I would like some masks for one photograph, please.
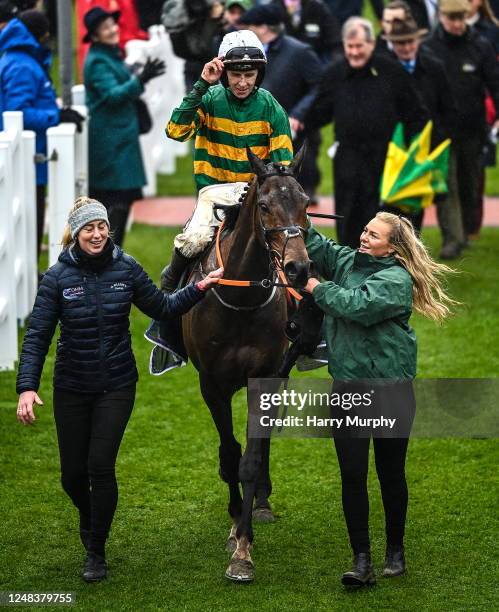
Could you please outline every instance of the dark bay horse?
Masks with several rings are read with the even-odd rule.
[[[288,343],[284,331],[287,315],[286,288],[273,286],[244,288],[219,285],[208,293],[202,304],[193,308],[182,320],[184,340],[188,354],[199,373],[200,388],[219,434],[220,475],[229,487],[229,511],[233,524],[228,542],[234,552],[225,576],[239,582],[253,580],[255,571],[250,552],[253,536],[252,521],[253,503],[272,519],[271,509],[268,500],[271,490],[268,461],[271,440],[248,438],[245,450],[241,456],[241,446],[234,436],[231,401],[235,392],[246,386],[248,379],[276,376]],[[273,163],[266,165],[248,150],[248,157],[256,176],[251,183],[232,230],[225,232],[220,244],[225,279],[260,281],[269,278],[269,270],[280,267],[291,285],[302,288],[307,282],[310,262],[304,244],[304,232],[308,199],[295,177],[304,153],[303,148],[288,167]],[[219,266],[214,246],[204,257],[191,278],[198,278]]]

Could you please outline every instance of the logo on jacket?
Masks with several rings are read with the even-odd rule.
[[[81,286],[72,287],[64,289],[62,293],[63,297],[68,300],[74,300],[79,298],[84,295],[84,287],[80,285]]]
[[[128,288],[127,284],[123,282],[114,282],[110,287],[110,288],[115,290],[122,291]]]

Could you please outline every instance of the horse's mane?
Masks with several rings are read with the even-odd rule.
[[[253,198],[255,194],[257,183],[255,177],[249,184],[249,188],[244,195],[241,196],[237,204],[226,208],[224,211],[225,219],[224,225],[224,229],[230,232],[234,229],[238,219],[242,206],[245,206],[248,201],[251,201],[250,198]]]

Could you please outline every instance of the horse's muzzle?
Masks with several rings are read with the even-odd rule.
[[[287,278],[289,283],[294,287],[299,288],[304,288],[308,280],[310,267],[310,261],[290,261],[284,265],[284,272]]]

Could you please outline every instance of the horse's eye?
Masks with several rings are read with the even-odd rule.
[[[269,211],[268,205],[263,202],[260,202],[259,205],[260,208],[263,212],[268,213]]]

